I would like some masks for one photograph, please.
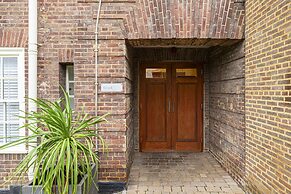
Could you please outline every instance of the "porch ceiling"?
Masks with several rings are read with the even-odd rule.
[[[165,48],[170,47],[176,47],[203,48],[207,48],[215,46],[229,46],[241,41],[241,39],[130,39],[132,40],[127,40],[130,45],[134,47],[140,48],[165,47]]]

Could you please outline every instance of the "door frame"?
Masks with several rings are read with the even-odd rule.
[[[154,151],[146,151],[142,150],[142,130],[144,130],[142,125],[141,106],[141,97],[144,93],[145,92],[141,90],[143,72],[142,71],[144,66],[146,65],[150,67],[151,66],[156,66],[168,64],[170,65],[175,64],[184,64],[188,65],[190,64],[194,66],[198,66],[201,71],[200,73],[201,83],[200,88],[201,86],[201,91],[200,98],[202,107],[199,109],[198,114],[199,123],[198,124],[201,129],[200,131],[201,141],[201,150],[198,151],[201,152],[204,150],[204,140],[205,142],[204,135],[204,114],[204,68],[204,64],[200,63],[196,63],[188,61],[163,61],[159,62],[155,61],[156,62],[145,61],[147,62],[139,62],[138,73],[138,108],[139,120],[138,124],[139,130],[139,138],[138,136],[139,142],[139,152],[156,152]],[[171,150],[167,150],[170,152],[177,152],[180,150],[175,150],[172,148]],[[174,131],[171,128],[172,132]],[[163,152],[167,152],[168,151],[163,151]],[[158,149],[157,152],[159,152]],[[171,142],[172,144],[172,139]]]

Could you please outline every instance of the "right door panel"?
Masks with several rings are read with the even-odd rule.
[[[173,149],[183,151],[202,151],[202,85],[201,70],[200,66],[195,66],[191,64],[173,64],[172,69],[172,90],[173,108],[173,122],[172,141]]]

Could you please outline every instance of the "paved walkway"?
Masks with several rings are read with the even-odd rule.
[[[136,153],[130,174],[127,194],[136,193],[180,193],[215,194],[220,193],[243,194],[243,191],[228,174],[216,161],[209,153],[205,152],[206,153]]]

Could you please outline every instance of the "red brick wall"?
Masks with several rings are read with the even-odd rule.
[[[2,187],[6,188],[10,185],[15,184],[23,184],[27,183],[27,181],[26,177],[21,177],[19,180],[19,177],[14,177],[12,176],[15,168],[17,167],[17,165],[22,159],[25,155],[23,154],[0,154],[0,184],[2,189]],[[4,185],[6,186],[3,186]]]
[[[182,39],[189,38],[187,45],[193,44],[192,38],[239,39],[243,37],[244,17],[244,8],[232,0],[225,0],[214,3],[206,0],[196,1],[189,0],[172,2],[164,0],[159,1],[149,0],[103,0],[99,32],[98,76],[99,80],[98,111],[100,115],[108,112],[112,113],[108,118],[109,122],[100,126],[100,132],[104,137],[108,145],[108,156],[102,155],[100,179],[105,180],[125,181],[128,174],[127,169],[131,162],[133,127],[133,86],[132,69],[133,63],[131,59],[130,48],[126,48],[126,39],[149,39],[158,38],[167,39],[178,38]],[[95,108],[95,87],[94,34],[98,5],[98,1],[88,0],[56,1],[38,0],[39,11],[38,32],[39,51],[38,58],[38,96],[47,99],[57,99],[60,95],[59,85],[62,81],[63,72],[59,63],[73,63],[75,72],[75,100],[76,110],[83,109],[93,115]],[[23,1],[0,2],[1,10],[0,22],[1,26],[0,33],[1,46],[17,45],[27,48],[27,3]],[[108,93],[100,92],[100,84],[113,82],[122,83],[125,91],[119,93]],[[16,34],[17,39],[11,40],[7,34]],[[202,46],[208,42],[195,41]]]
[[[25,47],[27,46],[28,26],[28,2],[24,0],[14,0],[13,2],[9,1],[1,1],[0,4],[0,47]]]
[[[156,5],[156,1],[135,1],[105,0],[102,7],[99,36],[99,67],[98,74],[99,84],[115,82],[123,83],[124,89],[123,93],[103,93],[99,91],[99,114],[110,112],[109,123],[101,125],[101,131],[109,147],[109,157],[102,157],[100,178],[106,180],[115,180],[122,181],[127,179],[127,168],[130,164],[133,128],[132,117],[133,113],[132,92],[132,67],[125,43],[126,38],[134,39],[157,38],[210,38],[241,38],[244,18],[244,11],[232,1],[224,1],[212,7],[209,1],[202,1],[198,4],[191,1],[168,3],[161,1]],[[39,40],[42,45],[39,49],[39,96],[51,99],[59,97],[59,62],[73,62],[75,69],[75,102],[77,110],[84,107],[87,112],[94,114],[95,78],[94,73],[94,38],[95,22],[97,14],[98,2],[89,0],[80,0],[72,2],[53,2],[44,0],[39,2],[40,15],[39,26]],[[191,14],[194,20],[189,20],[187,14]],[[187,10],[185,15],[182,10]],[[160,23],[156,23],[158,18]]]

